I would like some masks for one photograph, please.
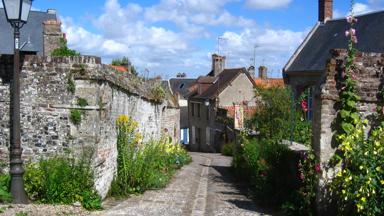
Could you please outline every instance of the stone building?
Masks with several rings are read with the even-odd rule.
[[[151,89],[158,84],[156,79],[144,82],[116,71],[109,66],[101,64],[101,58],[89,56],[67,57],[51,57],[25,56],[21,73],[21,143],[23,150],[23,158],[27,161],[34,161],[42,157],[46,157],[67,152],[77,153],[90,150],[94,151],[93,166],[95,173],[95,181],[96,189],[102,197],[106,196],[117,166],[116,128],[115,121],[119,115],[125,114],[131,117],[139,123],[139,131],[148,139],[159,139],[167,131],[169,136],[173,136],[172,140],[178,141],[179,109],[168,96],[162,103],[152,96]],[[10,103],[9,92],[9,82],[2,82],[2,78],[8,74],[12,68],[2,67],[6,58],[1,58],[0,63],[0,160],[4,162],[9,161],[9,107]],[[73,110],[81,110],[81,124],[74,124],[71,120],[71,114]],[[85,99],[89,105],[83,107],[77,105],[79,97]],[[11,56],[8,56],[7,64],[13,64]],[[75,87],[75,91],[71,93],[69,86]]]
[[[190,87],[195,83],[196,79],[189,78],[183,77],[179,77],[177,78],[173,78],[169,80],[169,83],[173,93],[178,101],[178,103],[180,107],[180,140],[182,144],[187,145],[189,144],[189,137],[188,116],[188,105],[187,96],[189,92]]]
[[[29,15],[28,22],[21,28],[20,33],[20,48],[21,54],[37,55],[42,56],[50,56],[52,51],[60,46],[60,39],[64,37],[64,35],[61,30],[61,22],[59,21],[55,10],[50,9],[45,12],[35,11],[31,11]],[[9,23],[7,22],[4,9],[0,7],[0,55],[13,55],[14,50],[13,49],[13,30]]]
[[[219,122],[218,120],[220,116],[226,118],[226,111],[236,105],[244,105],[247,107],[256,107],[255,88],[255,82],[251,76],[245,68],[241,68],[225,69],[225,57],[214,54],[212,57],[212,71],[206,76],[199,77],[188,96],[188,111],[190,142],[190,150],[194,151],[213,152],[220,152],[222,145],[226,140],[222,137],[226,130],[232,130],[228,127],[234,126],[227,123]]]
[[[301,45],[296,51],[284,68],[283,75],[285,82],[293,88],[296,98],[306,89],[310,89],[313,106],[309,108],[313,114],[312,127],[312,145],[317,156],[320,160],[323,172],[319,182],[319,187],[317,199],[318,215],[325,215],[325,212],[330,210],[329,201],[330,195],[327,190],[327,184],[332,178],[335,172],[329,166],[329,160],[333,156],[337,146],[333,139],[334,129],[332,125],[337,115],[337,111],[335,105],[338,100],[338,93],[337,84],[342,68],[345,63],[346,51],[348,44],[348,40],[345,36],[345,31],[350,28],[345,18],[337,19],[332,19],[333,9],[333,0],[319,0],[319,18],[318,22]],[[379,89],[382,84],[384,69],[384,54],[378,54],[384,52],[384,10],[363,15],[357,16],[358,21],[354,27],[356,30],[358,39],[357,50],[359,51],[355,62],[358,67],[357,78],[357,93],[361,98],[358,104],[358,110],[364,118],[369,118],[373,113],[378,102],[378,95]]]

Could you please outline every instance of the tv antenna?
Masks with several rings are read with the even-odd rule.
[[[217,46],[218,48],[217,52],[218,50],[218,55],[220,55],[220,48],[221,42],[228,40],[227,39],[223,37],[219,36],[218,39],[217,43],[218,42]]]

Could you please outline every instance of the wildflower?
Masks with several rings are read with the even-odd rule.
[[[304,174],[302,173],[301,172],[299,177],[302,182],[305,178]]]
[[[319,173],[321,172],[321,168],[320,164],[316,164],[315,166],[315,170],[318,174]]]
[[[384,185],[384,180],[380,180],[381,185]]]
[[[361,200],[362,202],[366,202],[366,198],[364,197],[362,197]]]
[[[358,43],[357,37],[356,36],[352,36],[351,39],[353,43]]]

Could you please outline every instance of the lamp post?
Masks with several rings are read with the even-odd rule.
[[[10,119],[11,130],[10,139],[10,164],[11,186],[11,194],[13,199],[13,203],[17,203],[24,204],[28,202],[28,198],[24,189],[23,174],[24,174],[23,163],[21,156],[22,152],[20,137],[20,60],[19,47],[20,29],[27,21],[32,3],[32,0],[2,0],[7,20],[10,23],[14,30],[14,68],[11,88]]]

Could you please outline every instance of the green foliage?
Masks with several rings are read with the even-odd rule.
[[[295,175],[295,173],[289,173],[288,165],[293,156],[291,151],[288,150],[286,146],[270,140],[262,140],[252,139],[250,140],[243,138],[240,148],[236,150],[233,162],[233,166],[237,176],[250,182],[252,191],[255,197],[260,204],[270,206],[280,206],[284,201],[288,200],[295,187],[295,181],[292,181],[292,178],[288,178],[289,175]]]
[[[89,105],[87,100],[84,98],[78,98],[77,101],[77,105],[81,107],[84,107]]]
[[[160,84],[157,84],[153,86],[150,93],[151,93],[151,98],[157,102],[162,102],[165,98],[166,94],[164,89],[163,88]]]
[[[79,125],[81,122],[82,118],[82,114],[81,110],[77,109],[72,109],[70,112],[70,118],[71,122],[75,125]]]
[[[226,143],[228,144],[224,144],[221,150],[222,155],[229,156],[233,156],[235,149],[235,147],[233,143]]]
[[[140,193],[148,189],[155,188],[160,188],[166,185],[177,168],[179,168],[185,164],[190,162],[191,158],[181,146],[170,143],[165,140],[156,141],[152,140],[146,143],[141,142],[141,135],[135,132],[137,128],[138,124],[127,116],[123,115],[117,119],[118,131],[117,147],[118,149],[118,162],[117,175],[112,183],[110,194],[113,196],[126,196],[133,193]]]
[[[15,216],[28,216],[28,213],[22,211],[17,213],[16,214]]]
[[[70,93],[74,94],[76,90],[76,86],[74,81],[72,77],[73,76],[68,76],[67,83],[67,89]]]
[[[81,54],[73,50],[68,48],[67,45],[67,40],[63,38],[61,39],[60,40],[60,47],[52,51],[51,55],[56,57],[63,56],[78,56]]]
[[[0,177],[0,203],[9,202],[13,199],[12,198],[10,192],[10,175],[8,174],[1,174]]]
[[[364,134],[369,120],[363,120],[360,116],[356,106],[359,99],[355,91],[356,83],[355,78],[356,70],[355,59],[356,53],[355,44],[357,41],[354,31],[349,30],[348,54],[346,60],[345,68],[339,68],[341,74],[339,83],[340,89],[339,94],[338,115],[334,124],[337,128],[335,135],[335,139],[338,143],[338,151],[332,159],[332,165],[341,164],[341,170],[337,173],[330,186],[332,192],[334,193],[340,215],[384,215],[384,155],[384,118],[382,110],[383,103],[378,104],[378,110],[376,122],[380,122],[378,126],[373,126],[369,134]],[[347,19],[351,26],[351,30],[357,21],[353,16],[353,11],[354,1],[351,1],[351,17]],[[379,90],[379,96],[383,92],[383,88]]]
[[[124,58],[123,56],[120,60],[119,58],[117,59],[113,59],[112,61],[112,65],[117,66],[127,66],[131,64],[130,60],[129,59],[129,58],[124,56]]]
[[[101,209],[101,200],[94,189],[93,180],[93,172],[91,169],[91,154],[84,154],[77,160],[71,157],[57,156],[47,159],[41,159],[38,163],[34,163],[27,165],[26,172],[24,176],[26,192],[31,200],[49,204],[71,204],[77,202],[81,202],[83,207],[87,209]]]
[[[131,67],[131,71],[130,71],[132,75],[137,76],[138,76],[138,73],[135,67],[132,65]]]
[[[257,88],[257,96],[262,100],[255,115],[251,121],[251,123],[260,133],[261,138],[271,140],[280,140],[285,139],[289,140],[291,136],[291,129],[294,128],[293,140],[297,142],[309,145],[311,140],[311,124],[303,116],[303,111],[297,110],[295,108],[291,109],[291,92],[289,88],[274,87],[270,88]]]

